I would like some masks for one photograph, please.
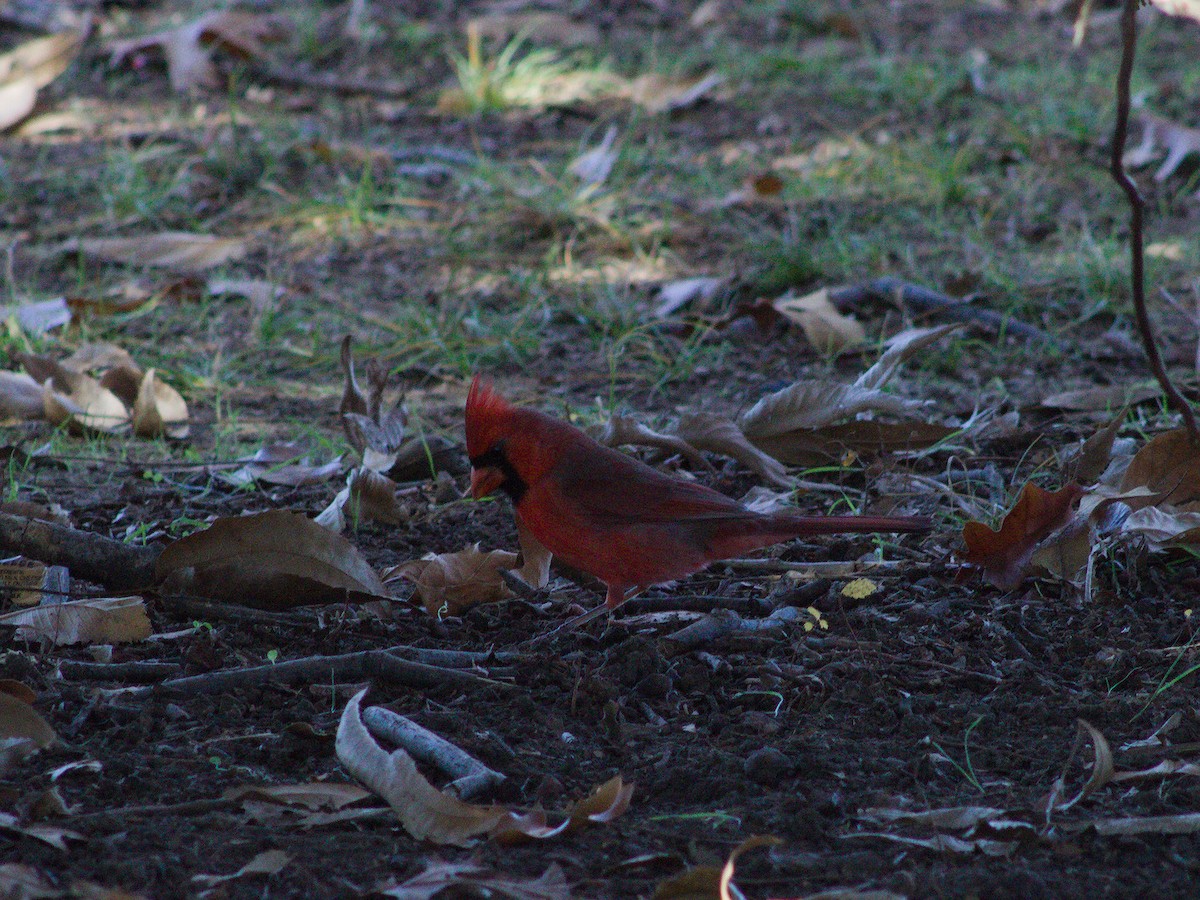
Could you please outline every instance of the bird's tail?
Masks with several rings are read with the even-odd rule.
[[[752,520],[738,520],[736,525],[731,521],[728,528],[716,528],[709,538],[707,548],[714,559],[733,557],[781,542],[808,535],[850,533],[916,533],[931,531],[934,523],[926,517],[908,516],[799,516],[785,513],[758,517]]]

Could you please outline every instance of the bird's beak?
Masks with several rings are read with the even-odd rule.
[[[494,467],[487,466],[482,468],[473,468],[471,474],[471,491],[473,498],[480,499],[496,492],[504,480],[504,475],[500,470]]]

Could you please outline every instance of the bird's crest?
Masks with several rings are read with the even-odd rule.
[[[467,452],[469,457],[474,458],[487,453],[501,436],[509,415],[513,407],[494,391],[490,383],[477,374],[473,379],[466,402],[465,425]]]

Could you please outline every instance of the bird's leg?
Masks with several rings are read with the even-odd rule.
[[[645,589],[639,587],[632,595],[626,596],[629,589],[625,586],[618,583],[610,583],[607,588],[605,604],[594,608],[570,619],[545,634],[534,639],[535,642],[543,641],[561,633],[571,632],[611,612],[633,596],[641,593]]]

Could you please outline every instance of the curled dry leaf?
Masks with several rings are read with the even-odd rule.
[[[726,455],[742,463],[776,487],[785,488],[792,484],[783,464],[751,444],[738,426],[728,419],[710,413],[690,413],[682,416],[677,429],[678,436],[696,448]]]
[[[131,406],[136,402],[144,374],[140,367],[135,364],[131,366],[125,365],[116,366],[105,371],[100,377],[99,382],[102,387],[110,391],[123,401],[127,406]]]
[[[658,302],[653,314],[658,318],[664,318],[673,314],[686,305],[698,300],[703,304],[708,304],[728,283],[728,278],[720,278],[703,276],[681,279],[663,284],[659,289]]]
[[[1196,21],[1200,21],[1200,0],[1149,0],[1157,9],[1166,14],[1174,16],[1190,18]]]
[[[59,249],[64,253],[81,253],[85,256],[103,261],[142,267],[160,267],[182,272],[199,272],[241,258],[247,251],[247,244],[239,238],[223,238],[208,234],[180,232],[163,232],[154,234],[119,238],[78,238],[65,242]]]
[[[230,10],[221,10],[208,13],[189,23],[140,37],[109,43],[110,64],[115,66],[132,56],[152,51],[165,55],[172,88],[179,93],[199,88],[215,88],[219,86],[218,73],[210,57],[212,48],[219,48],[241,59],[261,58],[266,52],[266,44],[282,38],[287,30],[284,21],[274,16]]]
[[[772,307],[781,315],[802,328],[810,344],[821,353],[834,354],[863,343],[866,334],[864,327],[854,319],[840,313],[832,303],[826,288],[801,297],[786,294],[771,302]]]
[[[1187,429],[1176,429],[1158,435],[1140,449],[1130,462],[1121,483],[1122,493],[1141,487],[1147,488],[1152,492],[1161,494],[1160,503],[1179,504],[1200,499],[1200,448],[1193,445]]]
[[[377,574],[349,541],[298,513],[276,510],[255,515],[217,519],[210,528],[174,542],[165,549],[156,563],[156,579],[168,590],[179,590],[256,608],[279,610],[305,605],[375,600],[388,595]]]
[[[350,774],[384,799],[396,813],[402,826],[414,839],[461,846],[467,846],[476,838],[489,833],[497,841],[509,843],[531,839],[546,839],[573,832],[590,824],[610,822],[628,810],[634,788],[617,776],[596,788],[590,795],[573,806],[559,826],[548,826],[543,812],[518,815],[506,807],[469,804],[435,788],[420,774],[412,757],[401,748],[387,753],[374,739],[363,723],[360,710],[365,688],[348,702],[339,723],[335,747],[338,759]]]
[[[59,645],[84,644],[109,644],[143,641],[151,635],[152,630],[142,596],[87,599],[62,602],[44,602],[38,606],[0,615],[0,625],[17,626],[16,636],[20,639],[44,641]]]
[[[323,465],[312,465],[298,444],[283,442],[274,442],[263,446],[251,456],[240,458],[243,466],[231,472],[219,472],[221,478],[236,486],[245,486],[257,481],[291,487],[296,487],[322,483],[342,472],[342,457],[338,456]]]
[[[144,375],[134,404],[132,416],[134,433],[141,437],[152,438],[164,435],[177,440],[185,439],[189,432],[187,404],[176,390],[157,378],[155,369],[150,369]]]
[[[124,430],[130,423],[130,412],[121,399],[90,376],[59,367],[59,371],[42,383],[42,410],[51,425],[64,425],[74,432],[96,431],[111,434]]]
[[[436,843],[465,846],[492,829],[510,813],[504,807],[472,805],[438,790],[420,774],[412,757],[403,748],[387,753],[372,737],[361,720],[360,705],[366,690],[362,690],[348,702],[340,721],[335,744],[337,758],[351,775],[385,800],[396,813],[404,829],[417,841],[428,840]]]
[[[1005,590],[1017,587],[1030,573],[1034,554],[1054,533],[1068,524],[1072,518],[1072,508],[1082,494],[1082,488],[1074,482],[1055,492],[1047,492],[1031,482],[1026,484],[1016,504],[1005,516],[999,531],[977,521],[968,522],[963,528],[963,538],[966,544],[964,560],[981,569],[992,584]]]
[[[26,373],[0,371],[0,419],[18,419],[22,420],[41,419],[44,415],[43,389],[40,384]]]
[[[654,72],[637,77],[617,92],[654,114],[668,112],[685,108],[697,103],[725,80],[721,74],[712,73],[692,79],[674,79]]]
[[[29,40],[0,56],[0,132],[26,118],[34,110],[38,90],[50,83],[65,71],[77,55],[85,34],[71,30]]]
[[[379,522],[385,524],[398,525],[408,521],[409,513],[398,501],[397,492],[398,485],[388,477],[363,465],[350,476],[348,502],[355,518]]]
[[[454,553],[438,554],[431,553],[420,559],[401,564],[389,573],[389,578],[401,578],[412,583],[417,594],[429,615],[439,618],[444,615],[456,616],[478,604],[498,601],[512,596],[499,571],[512,569],[517,563],[517,554],[509,551],[497,550],[482,552],[476,544],[468,549]]]
[[[518,560],[520,566],[518,573],[527,583],[539,590],[545,588],[549,582],[549,576],[552,554],[538,541],[521,520],[517,519],[518,540],[520,550]]]

